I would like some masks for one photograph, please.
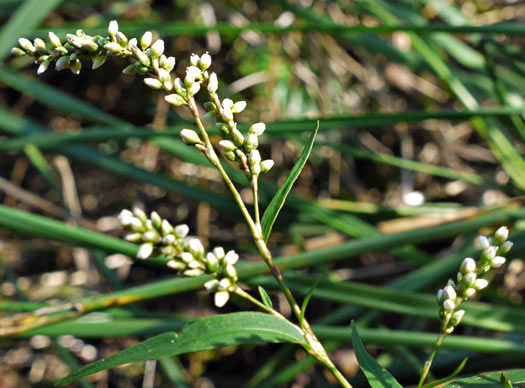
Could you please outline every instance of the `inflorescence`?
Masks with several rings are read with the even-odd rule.
[[[141,210],[137,208],[132,211],[126,209],[122,210],[119,216],[120,222],[129,233],[124,237],[128,241],[140,244],[136,258],[141,259],[146,259],[156,254],[162,254],[168,259],[167,266],[177,271],[183,277],[195,277],[207,274],[214,278],[205,284],[206,289],[215,293],[215,304],[219,307],[224,306],[229,298],[230,290],[235,287],[238,279],[237,271],[234,266],[240,257],[232,249],[226,253],[222,247],[217,247],[206,253],[200,239],[188,237],[189,227],[184,224],[173,226],[166,219],[162,219],[156,212],[152,212],[149,217]]]
[[[480,236],[479,241],[481,252],[479,262],[470,257],[465,258],[461,265],[455,281],[450,279],[445,287],[437,292],[437,301],[440,307],[440,317],[444,324],[442,328],[442,334],[450,334],[460,322],[465,313],[465,310],[456,310],[463,301],[475,296],[477,292],[487,287],[489,283],[487,279],[479,277],[493,269],[501,267],[506,261],[503,255],[509,252],[513,245],[512,241],[507,241],[509,232],[508,227],[502,226],[495,233],[492,237]]]

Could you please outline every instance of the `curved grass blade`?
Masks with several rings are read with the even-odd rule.
[[[299,159],[292,169],[288,177],[273,198],[264,213],[261,223],[263,235],[265,242],[267,241],[274,223],[293,185],[303,168],[312,150],[316,135],[319,129],[319,122],[317,122],[317,126],[310,136]]]
[[[402,388],[402,387],[389,372],[378,364],[375,360],[366,350],[358,334],[357,326],[353,320],[351,325],[352,335],[352,344],[361,369],[364,373],[372,388],[393,388],[397,387]]]
[[[453,372],[449,375],[441,379],[428,383],[430,384],[425,384],[423,388],[432,388],[438,385],[445,383],[453,378],[457,375],[459,374],[466,364],[469,358],[465,358]]]
[[[301,313],[299,323],[300,321],[301,325],[303,324],[305,312],[308,304],[313,294],[313,293],[321,279],[320,275],[315,282],[306,295],[301,306]]]
[[[521,369],[519,370],[511,370],[495,372],[486,373],[458,380],[446,385],[444,388],[475,388],[504,387],[501,381],[502,376],[513,384],[521,384],[525,383],[525,369]]]
[[[126,363],[156,359],[219,347],[264,342],[305,344],[301,331],[294,325],[282,319],[267,314],[255,312],[241,312],[203,318],[185,327],[180,334],[170,332],[153,337],[137,345],[89,365],[75,372],[69,376],[56,383],[60,386],[65,385],[85,376]]]
[[[263,287],[259,286],[258,285],[258,290],[262,300],[265,305],[270,308],[273,308],[273,304],[270,297]]]

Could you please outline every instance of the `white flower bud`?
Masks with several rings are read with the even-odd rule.
[[[443,303],[443,308],[446,312],[450,312],[453,311],[456,306],[454,301],[450,299],[446,299]]]
[[[260,154],[258,150],[252,150],[250,153],[248,158],[250,165],[254,164],[258,164],[261,162],[261,158]]]
[[[188,263],[188,268],[193,269],[202,269],[202,263],[201,263],[198,261],[195,260]]]
[[[258,146],[258,136],[254,133],[249,133],[245,142],[244,147],[247,152],[249,152],[256,149]]]
[[[122,49],[122,48],[118,43],[114,42],[109,42],[104,45],[104,48],[109,51],[113,53],[119,53]]]
[[[482,260],[485,260],[490,261],[496,256],[497,252],[497,248],[494,246],[490,246],[482,252],[481,257]]]
[[[165,96],[165,100],[170,104],[176,106],[181,106],[186,104],[187,103],[185,99],[178,94],[172,94]]]
[[[497,230],[494,235],[494,239],[498,244],[502,244],[508,239],[509,231],[507,227],[505,226],[503,226],[498,229]]]
[[[186,74],[185,76],[184,83],[187,87],[191,87],[201,76],[201,70],[195,66],[189,66],[186,70]]]
[[[191,145],[199,143],[201,143],[201,140],[198,134],[194,130],[188,129],[182,129],[180,133],[182,139],[184,143]]]
[[[188,225],[184,224],[180,224],[175,227],[175,234],[178,238],[182,239],[186,237],[187,236],[189,232],[189,228]]]
[[[116,39],[119,44],[124,47],[125,46],[126,46],[128,42],[128,38],[122,32],[118,31],[116,35]]]
[[[187,89],[188,96],[194,96],[200,89],[200,83],[197,82],[193,84]]]
[[[45,50],[46,48],[45,42],[41,39],[39,38],[35,38],[33,42],[35,48],[38,49]]]
[[[183,262],[188,263],[189,263],[195,259],[193,255],[189,252],[183,252],[180,254],[180,258]]]
[[[480,278],[476,280],[473,288],[478,291],[483,289],[487,287],[489,283],[486,279]]]
[[[57,35],[54,33],[49,31],[48,36],[51,43],[54,47],[58,47],[62,46],[61,42]]]
[[[116,35],[119,30],[118,22],[115,20],[111,20],[108,27],[108,34],[111,36],[109,37],[113,37]]]
[[[165,69],[161,68],[159,68],[158,71],[158,75],[160,80],[163,82],[171,81],[171,77],[169,73]]]
[[[32,53],[36,51],[36,50],[31,41],[25,38],[19,38],[18,42],[19,42],[20,47],[25,50]]]
[[[134,243],[142,241],[142,234],[140,233],[128,233],[130,234],[126,234],[124,237],[125,240],[130,242],[134,242]]]
[[[136,208],[133,209],[133,212],[134,216],[141,220],[143,222],[147,222],[145,221],[149,219],[148,218],[145,212],[141,209],[136,207]]]
[[[222,307],[226,304],[229,299],[229,292],[225,290],[221,290],[223,291],[217,291],[214,296],[214,302],[217,307]]]
[[[510,241],[505,241],[499,248],[497,252],[498,255],[504,255],[510,251],[514,244]]]
[[[216,257],[216,258],[220,259],[224,258],[225,254],[225,252],[223,248],[219,246],[213,249],[213,253]]]
[[[200,240],[198,239],[191,239],[188,243],[188,248],[195,258],[201,258],[204,254],[204,248]]]
[[[239,101],[235,103],[232,108],[233,113],[237,114],[242,112],[246,107],[247,105],[246,101]]]
[[[467,288],[463,293],[463,297],[466,299],[473,297],[476,293],[476,289],[474,288]],[[476,280],[480,280],[482,279],[478,279]]]
[[[463,261],[460,268],[460,271],[465,274],[470,273],[476,271],[477,267],[477,265],[474,259],[470,257],[468,257],[463,260]]]
[[[42,74],[48,69],[49,65],[51,62],[51,60],[49,60],[42,62],[39,66],[37,71],[37,75],[41,75]]]
[[[133,217],[133,213],[129,210],[127,209],[123,209],[120,213],[118,217],[122,225],[126,226],[130,224]]]
[[[153,252],[153,244],[149,243],[147,243],[140,245],[140,246],[136,256],[139,259],[147,259]]]
[[[506,260],[504,257],[501,256],[497,256],[492,259],[491,264],[490,262],[491,267],[495,268],[499,268],[500,267],[504,264]]]
[[[159,236],[157,232],[153,230],[149,230],[149,231],[144,232],[142,237],[143,241],[148,242],[156,242],[159,238]]]
[[[456,291],[451,285],[447,285],[444,289],[444,298],[446,299],[455,300],[457,296]]]
[[[212,273],[217,271],[219,267],[219,261],[217,257],[211,252],[208,252],[206,256],[206,263],[209,270]]]
[[[219,282],[218,280],[214,279],[213,279],[204,283],[204,285],[205,289],[209,291],[216,288],[218,286]]]
[[[162,240],[163,244],[167,245],[171,245],[175,243],[176,239],[176,237],[172,234],[168,234],[164,236]]]
[[[142,50],[145,50],[151,45],[152,41],[152,34],[150,31],[146,31],[141,38],[140,43]]]
[[[173,226],[166,220],[162,220],[161,225],[161,230],[163,235],[169,235],[173,230]]]
[[[233,151],[237,149],[237,147],[232,141],[228,140],[220,140],[218,144],[221,148],[222,149],[226,151]]]
[[[196,277],[200,276],[205,273],[200,269],[188,269],[183,272],[183,275],[187,277]]]
[[[239,255],[232,250],[230,250],[224,257],[223,262],[226,264],[233,265],[238,261],[239,257]]]
[[[11,49],[11,54],[15,56],[22,56],[26,55],[26,52],[23,50],[17,47],[15,47]]]
[[[465,313],[465,310],[458,310],[452,314],[451,323],[453,323],[453,326],[457,326],[459,324]]]
[[[228,278],[224,278],[219,281],[218,289],[221,290],[227,290],[232,284],[230,279]]]
[[[230,111],[233,107],[234,103],[231,99],[227,98],[225,98],[222,102],[222,106],[227,109],[230,109]]]
[[[207,88],[209,92],[214,93],[217,91],[218,87],[218,79],[216,73],[211,73],[211,75],[209,77],[208,84]]]
[[[462,285],[467,288],[473,286],[476,280],[476,273],[472,272],[471,272],[464,276],[464,277],[462,280]]]
[[[172,71],[175,65],[176,61],[175,57],[171,56],[167,58],[166,59],[163,63],[162,66],[166,71],[170,72]]]
[[[82,64],[80,60],[76,59],[71,63],[70,64],[70,69],[73,74],[78,75],[80,72]]]
[[[482,249],[483,250],[488,248],[491,245],[489,239],[485,236],[479,236],[479,240],[478,238],[480,249]]]
[[[162,83],[158,79],[152,78],[145,78],[144,81],[144,83],[148,86],[153,89],[159,89],[162,87]]]
[[[179,271],[185,268],[186,266],[186,264],[182,262],[175,260],[169,260],[166,265],[170,268],[175,270]]]
[[[261,169],[261,173],[264,173],[270,170],[274,165],[274,161],[270,159],[269,159],[262,161],[260,164]]]
[[[238,279],[238,275],[236,270],[234,266],[230,264],[227,264],[225,268],[225,274],[231,279],[235,282]]]
[[[200,58],[199,63],[198,65],[201,70],[206,70],[211,66],[212,60],[211,56],[207,53],[204,53]]]
[[[131,220],[130,224],[128,225],[130,229],[137,232],[139,231],[143,231],[145,230],[144,225],[141,220],[135,217],[132,217]]]
[[[133,53],[138,60],[140,61],[143,66],[148,67],[151,65],[151,61],[147,54],[146,54],[139,49],[137,48],[133,50]]]
[[[232,133],[233,140],[234,144],[238,147],[242,146],[244,142],[244,137],[240,131],[236,128],[233,128]]]
[[[234,116],[232,111],[230,108],[223,106],[220,110],[222,117],[225,121],[230,121],[234,119]]]
[[[249,132],[254,133],[258,136],[261,136],[264,132],[266,129],[266,125],[263,123],[261,122],[253,124],[249,129]]]
[[[198,55],[196,54],[192,54],[190,57],[190,64],[193,66],[198,66],[199,60],[200,59]]]

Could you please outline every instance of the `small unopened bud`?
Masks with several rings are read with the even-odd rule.
[[[159,236],[157,232],[154,230],[149,230],[143,233],[143,241],[148,242],[156,242],[158,239],[159,241]]]
[[[474,284],[474,289],[478,290],[478,291],[483,289],[487,287],[489,283],[486,279],[479,278],[478,280],[477,278]]]
[[[189,66],[186,70],[186,74],[185,76],[184,83],[187,87],[191,87],[196,81],[200,79],[201,75],[201,70],[195,66]]]
[[[480,249],[482,249],[483,250],[488,248],[491,245],[489,239],[485,236],[479,236],[479,240],[478,238]]]
[[[202,258],[204,254],[204,248],[200,240],[196,239],[191,239],[188,243],[188,248],[192,255],[196,258]]]
[[[137,207],[133,209],[133,212],[134,216],[141,220],[141,221],[145,223],[148,218],[145,212],[141,209]]]
[[[455,300],[457,296],[456,291],[452,286],[448,285],[444,288],[444,298],[446,299]]]
[[[260,164],[261,169],[261,173],[264,173],[269,171],[274,165],[274,161],[270,159],[269,159],[262,161]]]
[[[266,125],[263,123],[261,122],[253,124],[249,129],[249,132],[254,133],[258,136],[261,136],[264,132],[266,129]]]
[[[204,285],[205,289],[209,291],[214,289],[218,286],[219,282],[217,279],[213,279],[204,283]]]
[[[147,259],[153,252],[153,244],[149,243],[147,243],[140,245],[140,246],[136,256],[139,259]]]
[[[111,20],[108,27],[108,33],[112,38],[115,37],[115,36],[119,30],[118,22],[115,20]]]
[[[72,73],[76,75],[78,75],[80,72],[82,64],[80,60],[76,59],[75,59],[69,66]]]
[[[237,147],[232,141],[228,140],[222,140],[217,144],[225,151],[233,151],[237,149]]]
[[[159,68],[158,73],[159,79],[163,82],[171,81],[171,77],[169,73],[165,69],[161,68]]]
[[[249,133],[247,137],[245,144],[244,142],[244,147],[247,152],[249,152],[256,149],[258,146],[258,136],[254,133]]]
[[[140,61],[143,66],[147,67],[151,65],[151,61],[147,54],[146,54],[142,51],[140,49],[136,48],[134,51],[134,54],[136,58]]]
[[[192,54],[190,57],[190,64],[193,66],[198,66],[199,60],[200,59],[198,55],[196,54]]]
[[[229,299],[229,292],[225,290],[220,290],[222,291],[217,291],[214,296],[214,302],[217,307],[222,307],[226,304]]]
[[[35,38],[33,42],[34,46],[36,49],[45,50],[46,48],[45,42],[41,39],[39,38]]]
[[[216,272],[219,268],[219,261],[217,257],[211,252],[209,252],[206,256],[206,263],[208,270],[212,273]]]
[[[19,42],[20,47],[25,50],[32,53],[36,51],[36,50],[31,41],[25,38],[19,38],[18,42]]]
[[[166,60],[161,62],[161,67],[165,69],[166,71],[171,72],[173,69],[175,65],[176,61],[175,57],[171,56],[167,58],[166,59]]]
[[[104,45],[104,48],[110,52],[117,54],[118,53],[122,51],[122,48],[118,43],[114,42],[109,42]]]
[[[145,50],[151,45],[152,41],[152,34],[150,31],[146,31],[141,38],[140,43],[142,50]]]
[[[179,271],[185,268],[186,266],[186,264],[182,262],[175,260],[169,260],[166,265],[170,268],[175,270]]]
[[[186,99],[182,97],[178,94],[172,94],[165,96],[165,100],[170,104],[176,106],[181,106],[187,104]]]
[[[497,248],[494,246],[489,246],[488,248],[483,251],[482,252],[480,258],[481,262],[484,264],[487,262],[489,262],[496,256],[497,252]]]
[[[161,231],[163,235],[169,235],[173,230],[173,226],[166,220],[162,220],[161,227]]]
[[[225,98],[222,102],[222,106],[227,109],[232,109],[234,104],[233,100],[229,99],[230,98]]]
[[[175,243],[176,239],[176,237],[172,234],[168,234],[163,237],[162,242],[165,245],[171,245]]]
[[[145,78],[144,81],[144,83],[148,86],[153,89],[160,89],[162,86],[162,82],[157,79],[153,78]]]
[[[232,250],[231,250],[225,255],[223,260],[225,264],[234,265],[238,260],[239,259],[239,255]]]
[[[188,263],[192,262],[195,259],[193,255],[189,252],[183,252],[180,254],[180,258],[183,262]]]
[[[232,108],[233,113],[237,114],[242,112],[245,108],[247,104],[246,101],[239,101],[235,103]]]
[[[217,91],[218,87],[218,79],[216,73],[211,73],[209,77],[208,84],[207,88],[209,92],[214,93]]]
[[[133,63],[132,65],[128,65],[127,67],[123,69],[122,73],[125,74],[129,75],[133,75],[137,73],[137,69],[135,65]]]
[[[48,36],[51,43],[54,47],[58,47],[62,46],[61,42],[59,38],[55,33],[49,31]]]
[[[195,268],[197,269],[189,269],[184,271],[183,274],[184,276],[189,277],[196,277],[200,276],[205,273],[204,272],[203,270],[199,269]]]
[[[213,112],[216,111],[216,107],[215,103],[211,102],[212,101],[208,101],[203,104],[205,109],[209,112]]]
[[[224,248],[223,248],[219,246],[213,249],[213,254],[219,259],[223,259],[225,257],[225,253]]]
[[[509,252],[512,247],[514,244],[510,241],[505,241],[499,248],[497,252],[498,255],[504,255]]]
[[[497,230],[494,235],[494,239],[498,244],[502,244],[508,239],[509,231],[507,227],[505,226],[503,226],[498,229]]]
[[[229,107],[223,106],[220,110],[223,120],[228,121],[230,121],[234,119],[234,116],[232,111]]]
[[[93,61],[92,68],[94,70],[102,66],[105,62],[107,58],[107,56],[103,55],[98,55],[100,56],[96,56]]]
[[[188,234],[189,233],[189,229],[188,225],[184,224],[179,224],[181,225],[177,225],[174,230],[176,236],[181,239],[185,238]]]
[[[212,60],[211,56],[207,53],[204,53],[200,58],[198,65],[201,70],[207,70],[210,66],[212,62]]]
[[[57,61],[55,65],[56,70],[61,70],[67,67],[70,61],[70,60],[69,56],[61,56]]]
[[[233,128],[232,132],[232,136],[234,144],[238,147],[240,147],[243,145],[244,141],[244,137],[240,131],[236,128]]]
[[[188,129],[182,129],[180,133],[182,139],[184,143],[191,145],[198,144],[196,143],[201,143],[201,140],[198,134],[194,130]]]
[[[467,288],[463,293],[463,297],[466,299],[473,297],[476,293],[476,289],[474,288]],[[482,279],[478,279],[476,280],[480,280]]]
[[[194,96],[200,89],[200,83],[197,82],[193,84],[187,89],[188,96]]]
[[[125,34],[119,31],[118,31],[116,35],[116,40],[120,45],[124,47],[128,43],[128,39],[125,35]]]
[[[450,325],[453,327],[457,326],[459,324],[465,313],[465,310],[458,310],[453,313],[450,321]]]
[[[219,285],[218,286],[219,290],[227,290],[232,284],[231,280],[228,278],[224,278],[219,281]]]
[[[136,243],[137,242],[141,242],[142,240],[142,233],[129,233],[124,236],[124,239],[127,241]]]
[[[442,307],[446,312],[450,312],[453,311],[456,306],[454,301],[450,299],[446,299],[443,303]]]
[[[491,264],[490,262],[491,267],[495,268],[499,268],[500,267],[504,264],[506,260],[504,257],[501,256],[497,256],[492,259]]]
[[[15,47],[11,49],[11,54],[15,56],[22,56],[26,55],[26,52],[23,50],[17,47]]]
[[[476,273],[472,272],[469,273],[463,277],[462,282],[463,287],[468,288],[473,286],[477,278]]]
[[[51,60],[47,60],[43,62],[39,65],[37,72],[37,75],[41,75],[43,73],[48,69],[49,65],[51,62]]]
[[[133,213],[127,209],[123,209],[120,213],[118,217],[122,225],[126,226],[130,224],[133,217]]]
[[[225,273],[232,281],[236,282],[238,278],[238,275],[236,270],[234,266],[230,264],[227,264],[225,268]]]
[[[465,274],[470,273],[476,271],[477,267],[476,263],[474,259],[470,257],[468,257],[463,260],[463,261],[460,268],[460,271]]]

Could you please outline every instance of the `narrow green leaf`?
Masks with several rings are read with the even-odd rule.
[[[396,387],[403,388],[387,370],[380,366],[375,360],[366,350],[359,336],[356,324],[353,320],[351,325],[352,335],[352,344],[361,369],[366,376],[372,388],[392,388]]]
[[[88,375],[126,363],[164,358],[165,357],[226,346],[264,342],[305,344],[304,339],[299,329],[287,321],[267,314],[255,312],[240,312],[203,318],[185,327],[180,334],[170,332],[153,337],[137,345],[84,367],[58,382],[57,385],[64,385]]]
[[[301,325],[303,324],[305,312],[308,304],[313,294],[313,293],[321,279],[321,276],[319,276],[306,295],[303,301],[301,308],[301,313],[299,323],[300,321]]]
[[[444,388],[482,388],[505,387],[501,382],[501,376],[508,380],[513,384],[521,384],[525,383],[525,369],[520,369],[518,370],[511,370],[495,372],[486,373],[458,380],[446,385]]]
[[[424,388],[432,388],[438,385],[439,385],[443,384],[452,379],[457,375],[459,374],[466,364],[469,358],[465,358],[453,372],[449,375],[441,379],[434,381],[431,382],[425,385]]]
[[[280,188],[266,209],[261,222],[264,240],[267,241],[274,223],[293,185],[303,168],[312,150],[316,135],[319,129],[319,122],[317,122],[317,126],[310,136],[302,153],[299,159],[293,168],[285,182]]]
[[[270,308],[273,308],[273,304],[270,297],[269,296],[263,287],[259,286],[258,285],[258,290],[262,300],[264,304]]]
[[[0,59],[2,59],[9,53],[9,49],[15,45],[16,45],[17,39],[21,37],[31,29],[40,24],[43,18],[59,4],[62,0],[48,0],[44,1],[40,0],[27,0],[22,2],[12,17],[4,25],[0,31]]]

